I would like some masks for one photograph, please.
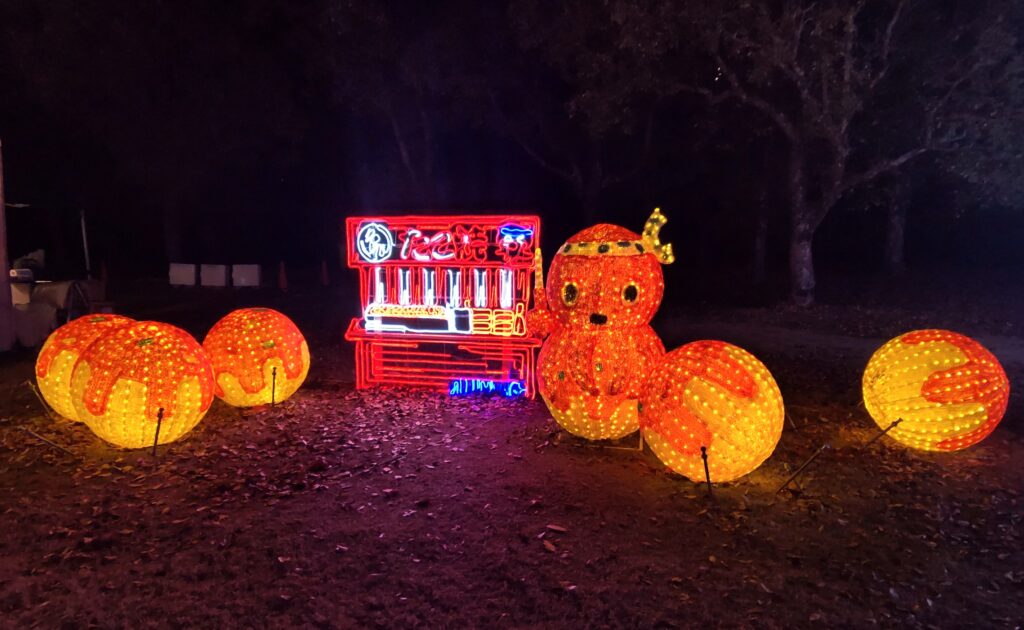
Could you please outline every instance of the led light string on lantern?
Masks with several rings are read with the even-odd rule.
[[[106,332],[132,323],[134,320],[119,315],[107,314],[93,314],[80,317],[58,328],[47,338],[38,355],[35,367],[35,373],[39,391],[49,406],[61,416],[72,421],[80,421],[72,401],[71,382],[72,372],[76,363],[85,349]]]
[[[656,208],[639,234],[619,226],[599,223],[573,235],[555,252],[545,284],[536,217],[439,218],[429,229],[422,218],[350,222],[355,236],[365,241],[354,255],[375,259],[358,261],[364,292],[363,318],[350,324],[349,334],[365,347],[357,356],[357,375],[402,374],[402,360],[419,366],[408,377],[434,370],[445,374],[439,382],[450,396],[494,394],[510,397],[529,396],[533,390],[533,348],[541,345],[537,366],[538,389],[553,418],[569,433],[590,440],[618,439],[638,431],[662,464],[687,478],[712,484],[734,481],[754,471],[771,456],[781,437],[785,414],[782,395],[769,369],[748,351],[720,340],[698,340],[667,352],[650,324],[665,290],[661,266],[674,262],[673,246],[660,242],[665,216]],[[303,384],[310,366],[309,346],[298,327],[284,314],[267,308],[243,308],[227,314],[210,329],[202,345],[180,328],[158,322],[139,322],[117,315],[87,315],[54,330],[39,352],[34,369],[39,392],[49,407],[68,420],[82,421],[101,439],[123,448],[154,447],[180,439],[202,420],[215,396],[232,405],[244,407],[284,402]],[[862,448],[887,435],[902,445],[925,451],[953,452],[975,445],[991,434],[1006,413],[1010,384],[997,358],[974,339],[946,329],[911,330],[885,343],[872,356],[862,375],[864,406],[880,429]],[[477,352],[485,369],[462,374],[441,368],[454,357],[437,353],[458,339],[460,353]],[[831,446],[825,442],[778,489],[783,490]],[[386,365],[379,362],[385,355],[399,359]],[[532,292],[535,308],[526,311]]]
[[[692,480],[708,479],[714,482],[732,481],[753,471],[772,454],[781,436],[784,419],[783,400],[778,387],[768,369],[750,353],[736,346],[720,341],[696,341],[669,352],[652,376],[641,398],[640,423],[644,439],[658,458],[668,467]]]
[[[284,315],[266,308],[236,310],[221,320],[207,335],[209,352],[185,331],[161,322],[138,322],[122,316],[105,314],[87,315],[58,328],[51,334],[36,357],[36,379],[42,399],[62,417],[83,422],[100,438],[120,448],[142,448],[177,441],[195,427],[209,409],[215,392],[230,404],[247,406],[284,401],[301,385],[309,369],[309,349],[299,329]]]
[[[616,225],[599,224],[570,237],[551,260],[546,291],[540,249],[535,250],[535,308],[527,316],[528,330],[545,340],[538,361],[539,390],[553,417],[568,433],[592,440],[621,438],[639,428],[643,439],[663,464],[690,479],[717,483],[735,480],[753,471],[772,454],[781,436],[786,415],[781,393],[769,370],[748,351],[721,341],[697,341],[667,353],[649,324],[664,292],[660,264],[673,261],[671,246],[662,244],[658,235],[667,220],[657,208],[645,224],[642,237]],[[865,405],[882,430],[866,446],[886,435],[917,449],[955,451],[974,444],[990,434],[1005,413],[1009,388],[1007,377],[995,357],[973,340],[949,331],[925,330],[905,334],[889,342],[873,356],[864,374]],[[804,462],[778,490],[786,488],[831,445],[825,442]]]
[[[978,443],[992,432],[1004,416],[1009,398],[1009,382],[1003,368],[994,355],[973,339],[948,330],[919,330],[906,333],[891,340],[874,353],[865,370],[862,383],[865,408],[878,425],[897,441],[913,448],[931,451],[957,451]]]
[[[231,312],[213,326],[203,341],[203,346],[214,370],[216,395],[230,405],[244,407],[282,402],[290,397],[304,382],[310,366],[310,356],[307,343],[298,327],[282,313],[266,308],[247,308]]]
[[[590,440],[619,439],[639,429],[638,404],[643,384],[664,353],[664,347],[650,323],[660,303],[664,288],[661,265],[674,261],[671,245],[662,245],[657,235],[666,221],[657,208],[645,225],[643,237],[621,226],[598,224],[573,235],[554,255],[548,274],[547,291],[538,285],[537,302],[528,319],[528,328],[535,336],[547,337],[538,358],[539,389],[554,419],[570,433]]]
[[[84,350],[74,368],[71,380],[72,401],[79,418],[98,436],[114,445],[127,448],[142,448],[153,444],[159,422],[161,430],[157,441],[162,444],[173,442],[187,433],[202,419],[213,400],[213,372],[202,348],[187,332],[170,325],[157,322],[136,322],[113,330],[99,338]]]

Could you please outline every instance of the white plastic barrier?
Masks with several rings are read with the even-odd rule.
[[[200,269],[201,285],[205,287],[227,287],[228,265],[201,264]]]
[[[169,274],[169,281],[172,286],[194,286],[196,283],[196,264],[170,263]]]
[[[232,266],[232,285],[235,287],[260,287],[260,266],[257,264],[237,264]]]

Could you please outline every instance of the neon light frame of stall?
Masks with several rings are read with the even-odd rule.
[[[347,264],[359,272],[362,317],[351,320],[345,338],[355,343],[357,388],[385,385],[423,386],[458,395],[467,389],[465,383],[521,384],[522,393],[510,386],[514,395],[535,395],[535,353],[542,341],[527,334],[524,318],[532,296],[535,246],[539,243],[540,218],[530,215],[433,216],[351,217],[346,219]]]

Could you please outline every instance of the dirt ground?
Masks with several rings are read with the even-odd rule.
[[[775,454],[752,475],[713,491],[667,471],[650,452],[587,444],[560,431],[539,400],[461,399],[414,391],[354,391],[350,350],[341,339],[349,295],[316,293],[285,298],[250,295],[200,300],[204,307],[175,307],[198,297],[125,304],[124,314],[179,322],[201,338],[208,326],[231,307],[245,302],[277,306],[297,319],[311,341],[314,364],[305,387],[283,405],[240,412],[217,401],[203,422],[185,439],[160,449],[158,456],[110,448],[82,426],[48,419],[24,382],[32,377],[33,352],[0,358],[0,626],[5,627],[584,627],[1018,627],[1024,617],[1024,413],[1020,391],[1024,369],[1024,339],[1005,334],[1019,329],[967,322],[961,331],[978,335],[1003,360],[1015,389],[1004,423],[983,444],[956,454],[916,454],[885,438],[865,447],[878,430],[859,404],[859,375],[874,348],[920,316],[824,307],[795,316],[785,309],[675,312],[655,322],[668,347],[710,336],[740,344],[759,356],[775,374],[785,397],[789,419]],[[790,491],[775,492],[792,470],[825,444],[829,445]],[[49,447],[25,429],[68,450]]]

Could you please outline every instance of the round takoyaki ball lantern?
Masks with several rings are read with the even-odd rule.
[[[756,357],[739,347],[720,341],[696,341],[666,354],[641,397],[640,423],[644,438],[661,461],[673,470],[695,481],[704,480],[704,472],[701,447],[705,447],[711,480],[715,482],[731,481],[750,473],[770,456],[780,438],[784,421],[784,407],[781,393],[770,372]]]
[[[212,402],[214,386],[213,372],[202,346],[186,332],[169,324],[147,321],[134,323],[113,330],[101,336],[83,352],[74,369],[71,380],[72,400],[80,419],[101,438],[119,447],[138,448],[152,446],[157,435],[157,422],[162,408],[158,444],[174,442],[192,429],[202,418]]]
[[[37,384],[45,400],[57,413],[66,418],[75,421],[79,420],[72,401],[70,385],[73,367],[83,351],[101,335],[111,330],[128,324],[135,321],[126,317],[110,314],[95,314],[80,317],[58,328],[49,336],[38,355],[35,368]]]
[[[995,356],[973,339],[948,330],[922,330],[906,333],[887,342],[870,359],[863,377],[863,393],[866,409],[880,427],[889,428],[895,420],[901,421],[887,434],[901,443],[919,449],[937,451],[956,451],[978,443],[992,432],[1005,414],[1009,396],[1009,383],[1004,370]]]
[[[233,311],[216,323],[206,336],[203,345],[214,369],[217,395],[230,405],[246,407],[283,401],[291,396],[302,384],[308,373],[310,362],[308,346],[300,330],[289,318],[277,311],[265,308],[247,308]]]

